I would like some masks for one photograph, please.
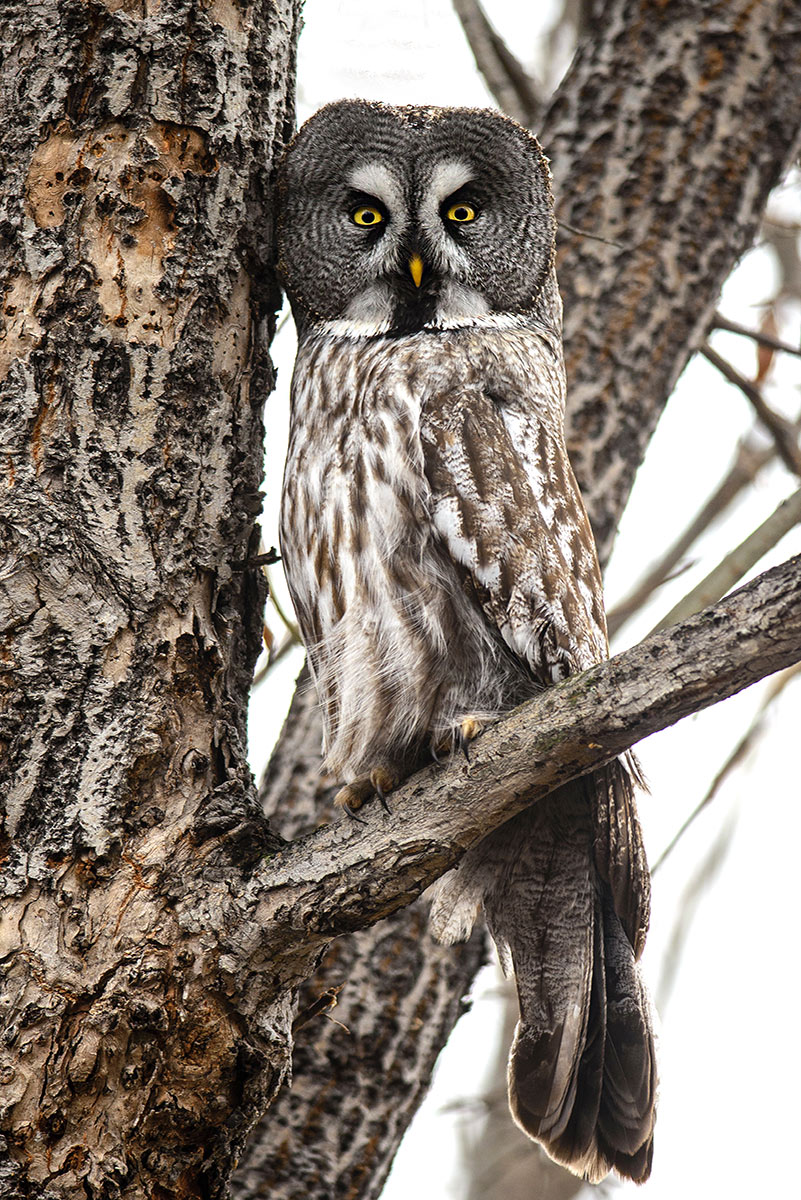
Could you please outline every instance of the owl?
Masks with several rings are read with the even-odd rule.
[[[290,300],[298,334],[281,517],[281,544],[286,573],[322,711],[326,768],[343,782],[337,800],[351,814],[373,795],[380,799],[420,764],[466,748],[488,723],[534,694],[608,656],[600,574],[591,529],[565,450],[561,305],[554,269],[555,222],[547,161],[532,134],[494,111],[398,106],[347,100],[324,107],[303,126],[285,153],[277,179],[277,271]],[[611,1170],[640,1182],[650,1175],[657,1073],[649,1003],[637,966],[648,923],[649,879],[635,807],[631,765],[619,761],[559,789],[486,837],[440,884],[432,912],[433,931],[447,943],[467,936],[480,909],[517,988],[520,1014],[508,1065],[512,1117],[557,1160],[593,1182]]]

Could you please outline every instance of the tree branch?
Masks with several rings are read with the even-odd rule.
[[[801,347],[794,347],[778,338],[759,330],[754,330],[727,318],[717,311],[712,322],[712,329],[718,329],[734,333],[753,340],[759,345],[781,352],[796,356],[801,356]]]
[[[679,828],[668,844],[651,867],[652,877],[659,870],[699,816],[712,802],[723,784],[743,761],[764,732],[768,710],[787,685],[799,675],[800,662],[782,672],[770,686],[749,726],[736,745],[730,752],[705,794]]]
[[[759,6],[736,0],[719,10],[701,2],[656,6],[635,0],[606,3],[593,36],[582,39],[570,69],[552,101],[538,134],[551,161],[559,222],[599,234],[625,249],[586,238],[564,238],[558,248],[557,270],[564,303],[566,361],[568,378],[567,445],[594,529],[602,565],[607,561],[621,513],[663,407],[688,359],[710,326],[723,282],[756,233],[768,195],[795,154],[799,136],[797,95],[801,79],[801,12],[793,0],[771,0]],[[730,134],[727,114],[735,114],[736,137]],[[706,49],[712,44],[723,58],[713,61]]]
[[[478,0],[453,0],[453,6],[474,57],[477,68],[502,111],[524,125],[532,125],[539,116],[541,106],[534,81],[491,24]]]
[[[665,629],[716,600],[730,589],[740,579],[801,520],[801,488],[785,499],[763,523],[754,530],[737,546],[688,594],[656,625],[655,630]]]
[[[801,478],[801,453],[798,448],[796,434],[791,423],[771,408],[765,401],[759,388],[744,376],[708,344],[704,344],[701,349],[701,354],[730,382],[739,388],[752,405],[754,412],[773,438],[779,456],[790,471]]]
[[[390,816],[372,806],[365,826],[337,821],[288,846],[257,871],[250,884],[258,894],[254,918],[258,926],[280,928],[289,943],[315,936],[326,939],[369,925],[409,902],[490,831],[561,784],[612,759],[646,736],[731,695],[801,658],[801,554],[767,572],[711,608],[666,631],[655,633],[628,651],[541,694],[490,728],[476,744],[470,764],[452,764],[446,770],[433,766],[415,775],[394,794]]]
[[[695,542],[757,476],[764,467],[776,458],[776,448],[773,442],[766,446],[756,445],[753,435],[749,433],[738,445],[734,461],[718,486],[680,536],[648,570],[628,595],[607,612],[607,627],[610,640],[664,582],[678,574],[676,568]]]

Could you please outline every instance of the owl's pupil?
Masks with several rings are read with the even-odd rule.
[[[370,224],[374,222],[375,218],[374,214],[368,211],[362,214],[362,220],[364,224]]]
[[[467,219],[468,215],[468,210],[464,207],[459,206],[455,209],[454,213],[454,217],[457,221],[461,221]]]

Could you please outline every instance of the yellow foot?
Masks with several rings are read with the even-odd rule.
[[[478,718],[472,715],[464,717],[448,736],[431,749],[435,759],[439,760],[440,755],[449,754],[460,749],[469,762],[469,743],[477,738],[484,728]]]
[[[351,782],[340,789],[334,799],[335,804],[343,809],[351,817],[355,818],[355,811],[359,809],[365,801],[373,795],[377,795],[386,812],[390,811],[386,798],[386,794],[395,788],[398,782],[397,778],[385,767],[376,767],[369,774]]]

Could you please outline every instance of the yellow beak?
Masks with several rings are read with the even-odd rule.
[[[415,286],[419,288],[421,282],[424,269],[424,264],[422,259],[418,254],[414,254],[410,257],[409,264],[409,269]]]

